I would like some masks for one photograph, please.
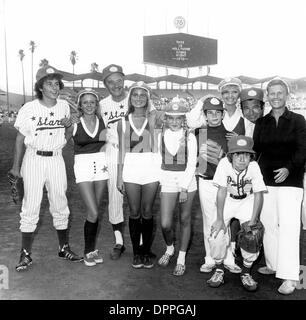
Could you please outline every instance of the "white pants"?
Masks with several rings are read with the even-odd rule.
[[[117,186],[117,179],[118,151],[119,149],[110,143],[108,143],[105,150],[106,160],[109,176],[108,184],[109,204],[108,208],[109,216],[109,220],[111,224],[117,224],[123,222],[124,219],[123,214],[123,198],[122,194],[118,191]]]
[[[268,186],[268,193],[264,194],[264,202],[261,216],[261,220],[265,228],[263,243],[266,263],[268,268],[276,271],[276,277],[283,279],[299,280],[299,270],[300,266],[299,251],[300,223],[301,204],[303,195],[303,189],[294,187],[272,187]]]
[[[204,243],[206,255],[205,258],[205,263],[210,264],[214,264],[215,262],[211,255],[209,242],[208,241],[211,231],[211,227],[216,219],[217,215],[217,211],[216,200],[218,188],[212,184],[212,180],[205,180],[199,177],[199,195],[201,208],[202,212],[203,222],[203,229]],[[224,264],[229,265],[234,265],[235,261],[231,246],[228,246],[227,251],[226,257],[224,260]]]
[[[306,230],[306,171],[304,174],[304,191],[303,195],[302,212],[301,220],[302,222],[303,230]]]
[[[50,212],[53,218],[53,225],[58,230],[62,230],[67,229],[68,225],[69,210],[66,197],[67,181],[65,164],[61,154],[49,157],[36,155],[34,150],[27,148],[23,160],[21,168],[21,175],[23,179],[24,187],[24,194],[20,216],[21,217],[20,226],[21,232],[34,232],[38,222],[40,209],[43,193],[43,188],[45,184],[48,193],[48,197],[50,204]]]

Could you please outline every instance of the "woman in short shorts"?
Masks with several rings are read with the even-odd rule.
[[[129,222],[129,227],[134,256],[133,258],[132,267],[138,269],[143,267],[148,269],[153,267],[152,257],[150,254],[153,235],[153,219],[152,210],[157,191],[159,184],[159,168],[156,156],[153,152],[154,122],[153,118],[148,115],[151,107],[150,102],[150,88],[142,82],[137,82],[132,85],[129,91],[128,98],[128,111],[126,117],[118,123],[119,151],[119,161],[117,185],[120,192],[126,193],[130,211]],[[139,245],[142,237],[142,246]]]
[[[80,121],[74,124],[67,130],[71,133],[66,136],[72,135],[74,143],[74,171],[76,180],[81,196],[86,208],[87,217],[84,226],[84,238],[85,242],[84,255],[84,262],[86,266],[94,266],[98,263],[102,263],[103,259],[96,247],[96,238],[98,226],[98,210],[105,189],[107,185],[108,175],[108,171],[105,158],[105,151],[100,151],[105,143],[105,126],[103,120],[97,117],[96,112],[99,105],[99,97],[98,93],[91,89],[85,89],[80,91],[77,97],[77,103],[81,114]]]

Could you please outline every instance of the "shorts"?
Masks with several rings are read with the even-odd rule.
[[[150,183],[157,182],[159,181],[160,173],[160,164],[155,154],[151,152],[145,152],[143,153],[126,153],[125,156],[122,176],[124,182],[129,183],[133,183],[143,185]]]
[[[76,183],[96,181],[105,180],[109,179],[109,175],[105,156],[105,152],[96,152],[98,153],[85,154],[81,154],[75,155],[74,160],[74,172],[76,180]]]
[[[183,171],[175,171],[161,170],[161,177],[160,181],[161,187],[161,192],[174,193],[180,192],[181,190],[182,179],[184,178],[185,172]],[[197,184],[195,175],[193,175],[191,182],[188,188],[188,192],[193,192],[197,190]]]

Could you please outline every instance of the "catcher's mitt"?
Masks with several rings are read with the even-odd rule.
[[[8,178],[9,183],[11,188],[11,195],[13,200],[16,205],[19,199],[19,194],[17,185],[18,181],[19,178],[14,176],[12,173],[8,172],[7,176]]]
[[[249,253],[255,253],[259,252],[262,246],[263,242],[264,226],[259,220],[256,224],[249,226],[249,221],[242,224],[241,225],[241,230],[238,232],[237,237],[237,242],[238,246],[244,250]]]

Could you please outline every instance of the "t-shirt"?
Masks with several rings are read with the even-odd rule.
[[[267,191],[258,163],[255,161],[251,161],[246,169],[240,172],[234,169],[232,165],[229,161],[227,157],[221,159],[217,167],[213,180],[214,185],[222,187],[226,187],[229,194],[236,196],[240,196],[249,195],[255,192]]]

